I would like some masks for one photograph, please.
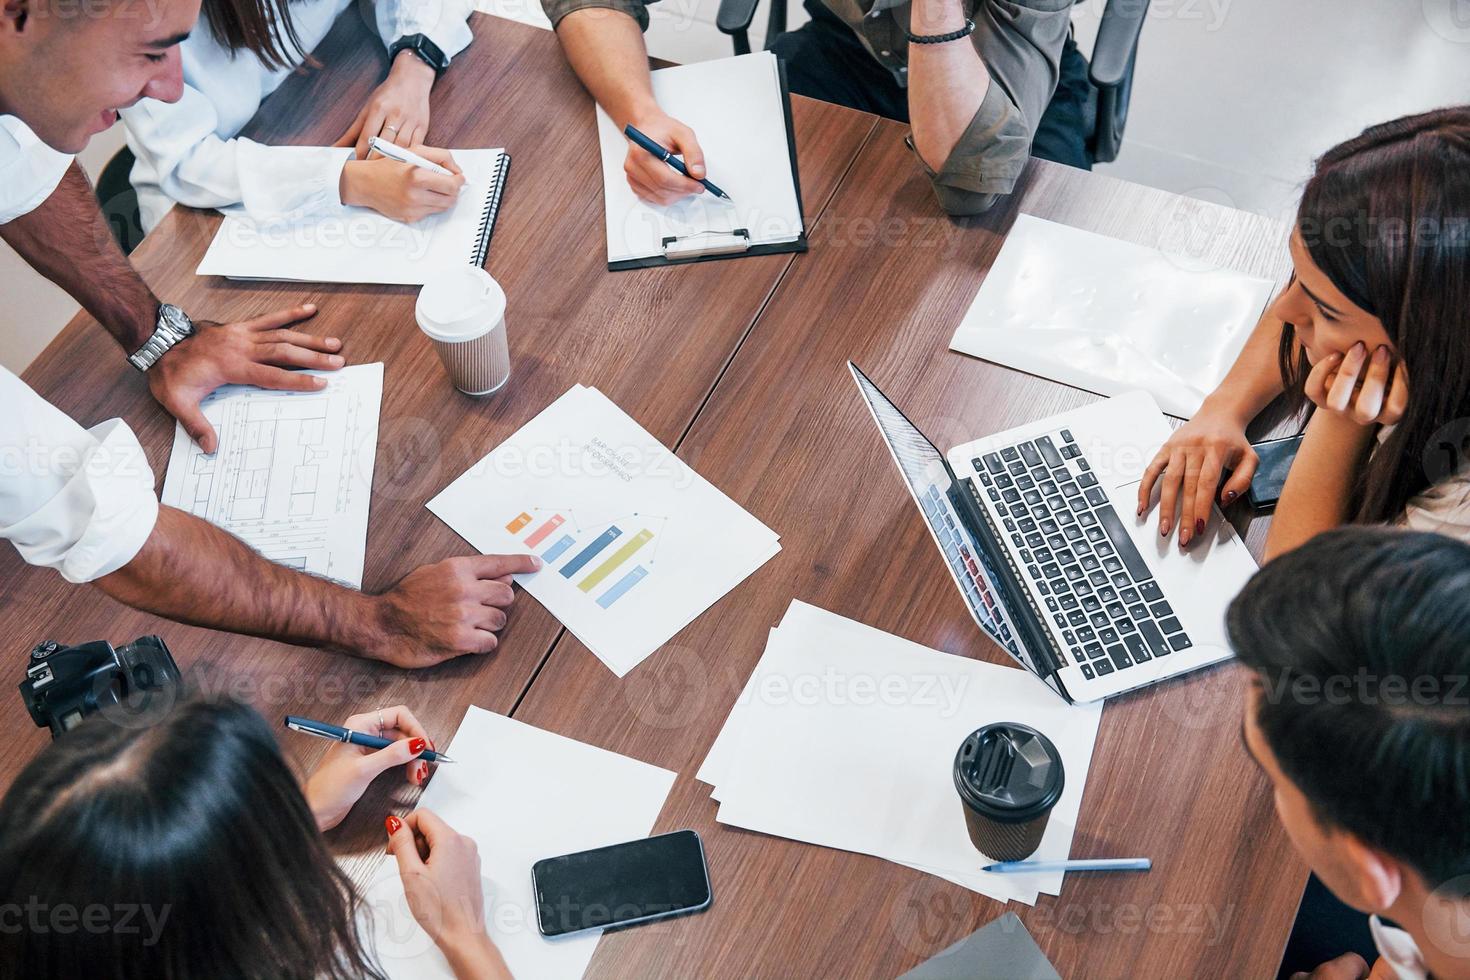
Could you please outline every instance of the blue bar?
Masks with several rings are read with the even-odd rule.
[[[619,598],[648,574],[647,568],[640,565],[627,574],[597,600],[598,604],[605,609],[609,607]]]
[[[575,539],[570,535],[564,535],[541,555],[545,562],[549,564],[557,559],[575,543]]]
[[[562,568],[560,574],[569,579],[580,570],[623,532],[615,525],[610,527]]]

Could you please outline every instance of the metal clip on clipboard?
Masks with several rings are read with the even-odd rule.
[[[692,259],[708,256],[740,253],[748,251],[751,246],[750,232],[744,228],[726,232],[704,231],[681,237],[671,236],[663,238],[661,242],[665,259],[670,261]]]

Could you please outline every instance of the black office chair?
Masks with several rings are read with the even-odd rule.
[[[135,162],[134,153],[125,145],[107,164],[95,184],[95,192],[105,218],[124,254],[130,254],[142,240],[144,236],[137,194],[130,181],[130,174]]]
[[[1107,0],[1091,56],[1088,77],[1095,91],[1095,98],[1089,106],[1091,116],[1088,149],[1095,162],[1112,162],[1118,154],[1126,121],[1139,37],[1150,0]],[[721,0],[716,21],[717,29],[731,37],[736,55],[750,53],[748,32],[760,0]],[[770,6],[767,19],[766,48],[787,29],[787,0],[769,0]]]

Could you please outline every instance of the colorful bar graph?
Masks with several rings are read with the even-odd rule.
[[[506,530],[512,534],[516,534],[530,523],[532,519],[530,514],[522,512],[521,514],[506,525]]]
[[[555,561],[575,543],[575,539],[570,535],[563,535],[561,538],[541,555],[544,562],[550,563]]]
[[[563,515],[557,514],[545,522],[528,536],[525,540],[525,544],[529,547],[534,548],[538,546],[554,531],[564,523]]]
[[[597,600],[599,606],[605,609],[610,607],[614,602],[646,576],[649,572],[644,566],[639,565],[620,580]]]
[[[589,592],[626,561],[654,536],[652,531],[644,529],[623,545],[585,578],[578,586],[583,592]]]
[[[560,570],[563,577],[569,579],[581,569],[614,540],[622,534],[621,529],[613,524],[589,545],[580,552]]]

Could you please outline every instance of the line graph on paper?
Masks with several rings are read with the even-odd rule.
[[[178,428],[163,495],[164,502],[188,511],[236,535],[269,560],[359,587],[361,583],[382,381],[382,365],[363,365],[324,375],[330,384],[319,392],[277,392],[245,386],[225,386],[207,398],[200,406],[220,437],[217,452],[207,456]]]

